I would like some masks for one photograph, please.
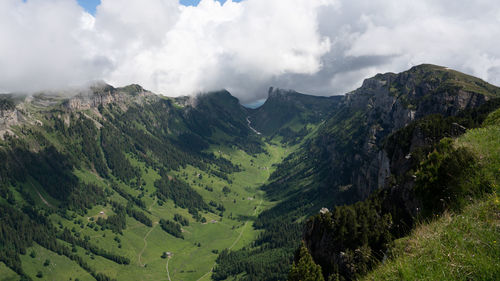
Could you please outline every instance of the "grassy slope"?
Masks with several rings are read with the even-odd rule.
[[[88,273],[82,269],[73,261],[64,256],[58,255],[38,245],[36,245],[27,251],[28,254],[21,256],[21,260],[25,271],[34,279],[49,280],[68,280],[77,278],[82,281],[91,281],[95,279]],[[43,273],[43,278],[35,278],[39,270]],[[35,258],[33,258],[29,255],[33,250],[36,254]],[[47,267],[43,265],[47,259],[51,262]],[[67,270],[67,268],[71,268],[73,270]]]
[[[15,281],[19,280],[19,278],[17,274],[9,268],[2,262],[0,262],[0,280],[3,281]]]
[[[98,256],[93,255],[78,247],[78,255],[97,271],[119,280],[167,280],[167,260],[161,258],[162,253],[168,251],[173,253],[173,257],[168,261],[171,280],[196,280],[202,277],[206,280],[210,280],[210,271],[214,264],[218,252],[226,248],[237,249],[247,246],[256,238],[259,232],[252,228],[251,220],[263,210],[274,204],[265,200],[262,192],[259,188],[267,179],[274,169],[273,165],[281,161],[293,148],[284,148],[277,142],[265,145],[269,154],[262,153],[252,156],[235,147],[219,146],[210,148],[211,151],[228,159],[236,165],[241,165],[242,171],[229,176],[231,184],[222,179],[208,174],[194,167],[189,166],[179,171],[169,171],[169,176],[183,179],[202,195],[205,202],[215,201],[223,204],[226,209],[223,219],[216,213],[205,212],[201,215],[206,218],[208,223],[204,224],[195,221],[186,209],[179,208],[170,200],[159,206],[155,193],[154,181],[161,178],[157,171],[150,169],[130,155],[126,157],[135,166],[141,169],[142,177],[146,182],[142,200],[146,203],[147,214],[153,221],[153,227],[148,227],[132,218],[127,217],[127,226],[122,235],[117,235],[110,231],[90,228],[87,224],[92,222],[91,218],[106,217],[113,214],[112,207],[99,205],[92,207],[84,216],[75,215],[70,221],[54,213],[50,217],[55,226],[59,224],[80,233],[80,237],[89,236],[92,244],[118,255],[124,256],[130,259],[130,265],[120,265]],[[56,254],[38,245],[28,249],[28,254],[32,250],[43,253],[43,260],[37,263],[27,255],[21,257],[26,273],[35,280],[38,271],[42,271],[45,276],[41,279],[66,280],[70,278],[84,280],[90,275],[72,261],[58,262],[59,266],[47,274],[43,262],[47,256],[51,261]],[[58,206],[61,202],[51,197],[35,180],[29,180],[23,185],[37,206],[51,209]],[[178,239],[163,231],[158,224],[159,219],[172,219],[175,213],[181,214],[190,220],[190,226],[183,227],[185,239]],[[73,173],[83,182],[96,184],[110,190],[110,183],[100,177],[94,172],[82,167]],[[43,135],[55,146],[60,148],[64,146],[56,135],[36,126],[31,128]],[[136,197],[142,192],[133,188],[111,176],[114,182],[118,183],[121,189]],[[0,269],[0,276],[15,280],[20,278],[2,263]],[[127,200],[114,191],[108,199],[127,205]],[[49,109],[36,107],[31,110],[41,120],[51,123],[43,118],[43,113]],[[12,187],[17,202],[25,202],[21,195]],[[225,196],[221,189],[227,185],[232,191]],[[212,187],[212,192],[206,191],[205,186]],[[121,243],[116,242],[114,237],[120,237]],[[35,144],[35,140],[27,139]],[[201,180],[197,174],[202,174]],[[102,210],[105,215],[99,215]],[[185,180],[183,174],[187,174]]]
[[[230,160],[236,165],[241,165],[242,171],[231,175],[232,184],[204,172],[191,166],[176,172],[170,172],[171,176],[185,179],[182,174],[187,174],[187,181],[195,190],[201,194],[206,202],[214,201],[223,204],[226,209],[223,218],[213,213],[202,213],[208,223],[204,224],[194,221],[186,209],[178,208],[169,200],[160,207],[153,193],[155,192],[154,181],[160,177],[156,171],[146,168],[144,164],[129,157],[133,165],[141,168],[145,182],[144,198],[150,217],[154,223],[153,227],[148,227],[132,218],[127,217],[127,227],[120,238],[121,244],[113,240],[117,235],[108,230],[94,230],[86,225],[92,217],[112,215],[111,206],[95,206],[84,216],[77,216],[72,220],[67,220],[55,214],[50,217],[56,226],[60,221],[63,227],[73,228],[83,236],[88,235],[94,245],[130,259],[130,265],[120,265],[98,256],[94,256],[78,247],[78,254],[96,270],[118,280],[168,280],[166,267],[167,259],[161,259],[162,253],[168,251],[174,254],[168,261],[170,276],[172,280],[209,280],[211,270],[217,257],[213,250],[221,251],[226,248],[238,249],[249,245],[259,233],[251,227],[251,220],[262,210],[272,206],[264,197],[259,188],[267,179],[273,170],[273,164],[282,160],[290,151],[277,144],[267,145],[269,155],[263,154],[251,156],[240,150],[226,147],[212,147],[211,150]],[[37,272],[41,270],[46,278],[53,280],[69,280],[70,277],[82,280],[94,280],[74,262],[36,245],[28,250],[37,252],[37,259],[32,259],[28,254],[21,257],[26,273],[35,280]],[[179,213],[190,220],[190,226],[183,227],[185,239],[178,239],[166,233],[157,223],[161,218],[173,220],[174,213]],[[77,170],[74,172],[82,181],[107,186],[107,182],[88,170]],[[16,274],[3,265],[0,269],[0,275],[16,281]],[[121,183],[122,189],[136,197],[141,192]],[[41,192],[42,197],[52,204],[57,205],[58,201]],[[126,204],[126,200],[115,193],[110,199]],[[32,195],[38,205],[44,205],[43,201],[34,191]],[[44,267],[43,262],[47,258],[54,262],[54,266]],[[230,187],[231,191],[227,196],[221,191],[224,186]],[[213,187],[213,192],[206,191],[205,186]],[[99,215],[102,210],[105,214]],[[212,219],[218,222],[211,223]]]
[[[485,171],[486,176],[490,177],[494,185],[494,193],[486,198],[472,203],[459,214],[447,213],[431,222],[422,224],[414,230],[410,236],[397,240],[392,254],[392,258],[368,275],[364,280],[500,280],[500,203],[498,194],[500,190],[500,122],[500,110],[496,110],[485,122],[486,127],[468,131],[465,135],[456,140],[456,145],[469,147],[478,157]]]

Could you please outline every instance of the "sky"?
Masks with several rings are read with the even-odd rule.
[[[96,8],[101,2],[101,0],[78,0],[78,4],[84,8],[87,12],[95,16]],[[200,0],[179,0],[180,4],[187,6],[196,6],[199,4]],[[223,4],[228,0],[216,0]],[[233,2],[240,2],[243,0],[233,0]]]
[[[95,16],[96,8],[101,2],[101,0],[78,0],[78,4],[82,7],[89,13]],[[194,2],[195,0],[191,1],[185,1],[188,2]]]
[[[500,6],[496,0],[456,1],[434,0],[247,0],[240,1],[186,0],[0,0],[0,92],[30,92],[80,87],[99,81],[104,81],[116,87],[136,83],[159,94],[170,96],[189,95],[226,88],[243,102],[251,102],[265,98],[269,87],[279,87],[316,95],[330,95],[343,94],[359,87],[364,79],[379,73],[404,71],[423,62],[446,66],[481,78],[495,85],[500,85]]]

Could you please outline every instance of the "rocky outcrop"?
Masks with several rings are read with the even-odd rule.
[[[112,103],[116,104],[124,109],[126,109],[129,103],[137,103],[142,104],[145,100],[149,98],[153,99],[158,97],[152,93],[143,89],[140,85],[132,85],[121,88],[115,88],[109,85],[102,84],[91,87],[85,91],[79,93],[65,102],[64,105],[67,109],[74,110],[84,110],[107,105]]]
[[[315,148],[325,147],[324,151],[319,149],[315,156],[328,155],[324,158],[331,173],[325,184],[326,190],[330,190],[335,198],[330,201],[340,204],[364,200],[363,202],[346,207],[348,211],[353,211],[362,204],[375,213],[374,219],[369,225],[376,226],[381,230],[389,229],[394,237],[400,237],[410,230],[423,205],[414,191],[416,167],[432,148],[441,138],[458,136],[464,133],[468,124],[486,108],[496,108],[500,102],[494,101],[487,102],[493,97],[500,97],[499,89],[480,80],[437,66],[422,65],[400,74],[380,74],[364,81],[362,87],[346,95],[339,113],[330,120],[321,131],[313,144]],[[350,245],[346,242],[338,239],[340,225],[333,215],[321,214],[310,219],[307,224],[303,238],[315,261],[323,267],[324,273],[329,274],[336,269],[349,279],[365,272],[369,266],[365,268],[355,267],[361,264],[370,265],[370,261],[364,260],[375,252],[378,258],[382,258],[385,252],[385,245],[388,241],[371,245],[371,250],[358,241],[351,241]],[[477,90],[477,85],[484,89],[493,89],[488,94]],[[393,217],[384,225],[384,216],[389,214]],[[349,186],[349,193],[343,192],[343,186]],[[349,199],[336,199],[349,196]],[[350,217],[344,213],[344,219]],[[362,219],[367,215],[361,213]],[[466,123],[460,125],[460,120]]]
[[[417,119],[433,114],[441,114],[445,116],[453,116],[465,109],[475,108],[486,102],[491,97],[475,92],[469,91],[464,87],[454,86],[454,77],[444,77],[440,78],[440,74],[431,72],[446,72],[445,68],[434,66],[429,70],[428,65],[414,67],[406,72],[399,74],[387,73],[378,75],[365,81],[360,88],[346,95],[342,106],[349,109],[352,113],[364,115],[363,124],[357,124],[365,127],[364,134],[354,141],[360,144],[358,150],[352,155],[339,155],[331,159],[332,162],[343,161],[341,168],[351,169],[348,182],[342,182],[341,185],[352,184],[361,199],[365,198],[374,190],[386,186],[390,175],[390,160],[383,148],[383,141],[387,136]],[[325,134],[322,141],[329,147],[332,155],[338,154],[335,144],[337,140],[331,135]],[[419,140],[417,135],[413,141],[418,144]],[[335,167],[338,163],[332,163]]]
[[[0,139],[2,139],[3,140],[6,134],[10,135],[14,135],[14,134],[10,128],[13,126],[18,125],[23,119],[24,121],[23,115],[15,108],[11,109],[6,109],[4,110],[0,109]]]
[[[14,135],[10,128],[13,126],[17,125],[24,120],[23,116],[16,107],[16,105],[12,96],[7,94],[0,94],[0,139],[4,139],[5,134]]]
[[[5,110],[0,110],[0,130],[5,129],[11,126],[19,124],[20,121],[22,117],[21,113],[16,109],[14,108],[15,109]]]

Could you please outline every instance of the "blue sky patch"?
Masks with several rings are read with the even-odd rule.
[[[197,6],[199,4],[200,0],[180,0],[180,3],[186,6]],[[228,0],[216,0],[223,4]],[[240,2],[243,0],[233,0],[233,2]]]
[[[78,0],[79,5],[83,7],[86,11],[95,16],[96,8],[101,2],[101,0]],[[200,0],[179,0],[179,1],[182,5],[189,6],[196,6],[199,4]],[[216,0],[222,3],[224,3],[228,0]],[[240,2],[243,0],[233,0],[233,2]],[[25,1],[27,0],[22,0]]]
[[[101,0],[78,0],[79,5],[83,7],[86,11],[95,16],[96,8],[101,2]]]

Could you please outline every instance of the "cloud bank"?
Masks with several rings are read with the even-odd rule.
[[[197,7],[184,7],[176,0],[103,0],[94,17],[87,13],[73,0],[1,0],[0,7],[0,91],[31,91],[81,85],[94,80],[103,80],[116,86],[137,83],[160,94],[175,96],[226,88],[244,102],[265,98],[269,86],[283,87],[318,95],[342,94],[359,86],[363,79],[379,72],[400,71],[421,63],[433,63],[447,66],[482,78],[494,84],[500,85],[500,6],[493,0],[466,1],[404,0],[247,0],[237,3],[228,1],[223,5],[214,0],[202,0]]]

